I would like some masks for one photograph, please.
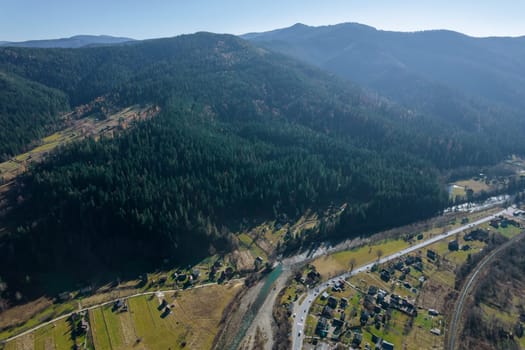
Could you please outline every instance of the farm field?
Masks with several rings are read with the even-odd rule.
[[[117,308],[112,304],[93,309],[89,311],[90,334],[95,348],[116,350],[121,349],[147,349],[151,350],[160,349],[210,349],[220,327],[220,321],[226,308],[242,288],[243,282],[238,281],[220,285],[213,285],[171,293],[159,293],[150,295],[134,297],[124,301],[128,309]],[[10,342],[6,344],[5,350],[45,350],[49,349],[62,350],[72,350],[73,344],[71,326],[67,320],[63,319]],[[166,312],[166,306],[170,306],[170,312]]]
[[[14,341],[10,342],[6,345],[6,350],[46,350],[50,349],[61,350],[72,350],[74,343],[71,337],[71,327],[67,320],[63,319],[40,329],[34,332],[19,338]]]
[[[177,349],[185,347],[191,349],[209,349],[218,331],[223,312],[242,286],[241,281],[231,284],[220,286],[216,285],[179,292],[175,297],[173,293],[160,293],[156,295],[137,297],[128,300],[129,310],[125,312],[115,313],[110,306],[92,310],[91,314],[94,343],[96,348],[111,349],[126,349],[132,346],[139,349]],[[164,299],[172,310],[169,314],[160,305]]]

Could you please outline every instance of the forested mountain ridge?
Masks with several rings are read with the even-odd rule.
[[[500,147],[487,147],[488,142],[480,142],[479,136],[490,139],[492,135],[479,135],[465,134],[461,128],[438,119],[397,107],[388,101],[362,91],[312,68],[261,49],[256,49],[244,41],[231,36],[215,36],[208,32],[171,39],[159,39],[118,46],[72,50],[54,49],[49,50],[0,48],[0,69],[9,74],[15,74],[65,92],[72,106],[87,103],[99,96],[110,93],[118,96],[117,100],[124,104],[147,102],[162,104],[176,97],[198,101],[203,99],[214,111],[228,112],[228,118],[237,118],[239,106],[255,106],[258,114],[268,114],[274,108],[288,119],[292,119],[327,132],[341,132],[346,136],[361,137],[364,133],[365,143],[375,142],[375,147],[389,149],[390,141],[412,153],[426,153],[424,157],[440,167],[447,167],[496,161],[519,148],[513,144],[504,144]],[[300,104],[309,104],[305,110]],[[368,117],[373,112],[374,118]]]
[[[525,96],[525,37],[511,38],[475,38],[454,32],[442,30],[405,33],[384,31],[356,23],[345,23],[331,26],[312,27],[301,24],[265,33],[253,33],[243,36],[258,45],[295,57],[374,90],[412,109],[473,135],[477,133],[482,137],[497,135],[500,140],[519,138],[518,133],[512,135],[506,130],[510,125],[521,133],[525,130],[523,111]]]
[[[508,153],[507,147],[492,147],[488,139],[476,137],[433,118],[415,113],[293,59],[256,47],[234,36],[200,33],[173,38],[153,40],[116,46],[79,49],[52,49],[0,48],[0,72],[34,82],[65,94],[71,108],[102,95],[107,96],[117,105],[148,104],[160,106],[162,112],[152,120],[141,123],[116,138],[84,141],[67,147],[20,179],[10,195],[19,204],[9,218],[11,234],[0,240],[0,275],[16,285],[24,285],[27,276],[43,272],[63,273],[66,269],[79,279],[84,264],[89,273],[100,266],[121,271],[129,267],[129,262],[155,264],[164,259],[179,263],[202,257],[210,251],[228,251],[237,243],[231,232],[241,223],[271,219],[281,212],[295,218],[307,209],[320,210],[332,204],[348,204],[342,219],[345,228],[336,231],[348,236],[406,223],[433,215],[447,204],[447,197],[438,181],[439,171],[465,164],[477,165],[495,162]]]
[[[59,114],[69,109],[67,96],[60,91],[45,86],[36,82],[25,79],[12,74],[6,74],[0,71],[0,162],[11,156],[22,151],[34,141],[52,131],[60,126]]]
[[[104,35],[77,35],[67,38],[54,39],[34,40],[24,41],[18,42],[0,41],[0,46],[21,47],[46,48],[77,48],[98,45],[111,45],[134,41],[134,39],[122,37],[116,37]]]

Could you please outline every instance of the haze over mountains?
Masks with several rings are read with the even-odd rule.
[[[500,122],[509,115],[520,115],[525,103],[525,37],[509,38],[473,38],[456,32],[440,30],[409,33],[384,31],[356,23],[344,23],[337,25],[314,27],[298,24],[291,27],[268,32],[247,34],[242,37],[259,45],[291,56],[314,65],[376,91],[401,103],[412,109],[416,109],[466,129],[492,128],[489,121]]]
[[[34,40],[19,42],[0,41],[0,46],[19,47],[46,48],[77,48],[96,45],[108,45],[134,41],[134,39],[122,37],[116,37],[105,35],[78,35],[67,38],[39,40]]]

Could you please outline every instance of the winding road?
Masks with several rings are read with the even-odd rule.
[[[358,267],[351,271],[342,274],[331,279],[312,289],[307,292],[303,302],[293,308],[296,315],[292,329],[292,350],[300,350],[302,347],[304,336],[305,321],[312,303],[315,298],[337,280],[350,278],[349,277],[368,270],[376,263],[385,263],[401,256],[415,251],[461,232],[467,229],[487,222],[497,216],[505,214],[512,215],[513,208],[508,208],[497,213],[489,215],[483,218],[441,234],[402,250],[398,252],[382,258],[377,262],[375,261],[371,263]]]

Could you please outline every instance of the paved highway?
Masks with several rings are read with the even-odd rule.
[[[295,305],[294,309],[295,317],[292,329],[292,350],[301,350],[304,338],[304,324],[310,308],[317,295],[325,290],[337,280],[341,279],[346,279],[356,274],[369,270],[377,261],[356,268],[352,271],[347,272],[333,278],[310,290],[306,293],[306,297],[300,305]],[[462,226],[431,238],[404,249],[398,252],[382,258],[378,261],[381,264],[397,258],[401,256],[415,251],[463,231],[467,229],[489,221],[496,216],[505,214],[512,215],[512,208],[509,208]]]

